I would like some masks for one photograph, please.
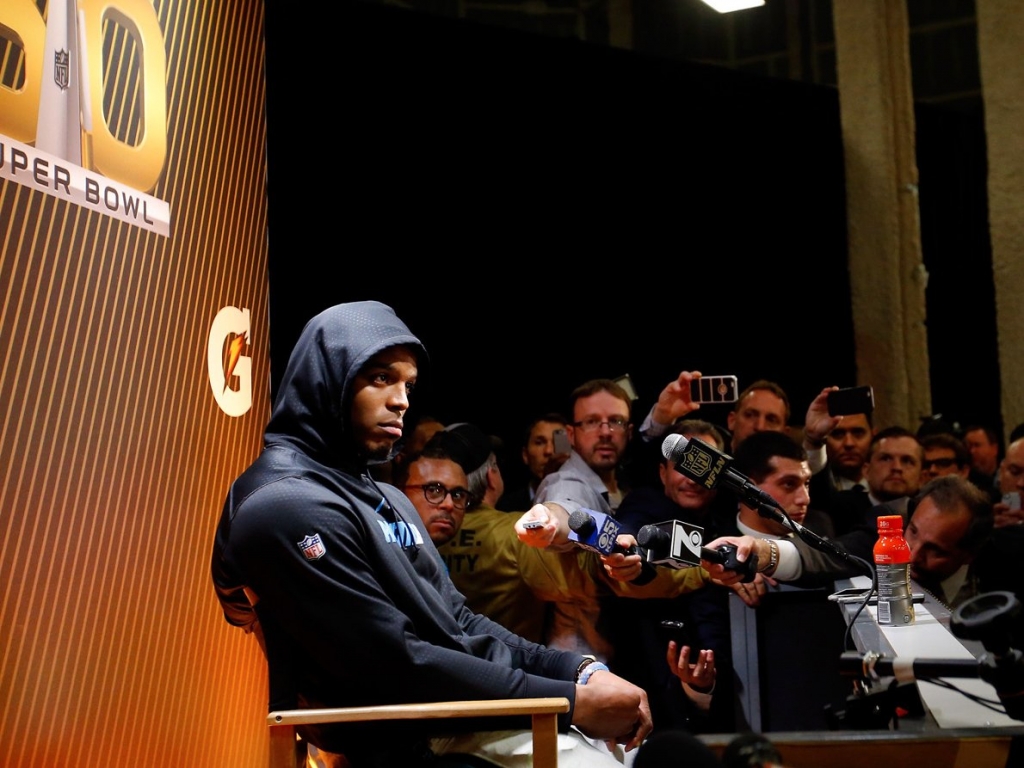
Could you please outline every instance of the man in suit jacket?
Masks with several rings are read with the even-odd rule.
[[[774,500],[790,520],[823,537],[831,537],[834,533],[829,516],[810,508],[809,484],[811,473],[804,448],[789,435],[778,432],[761,432],[749,436],[739,447],[733,460],[733,468],[750,479]],[[760,567],[768,562],[768,569],[750,582],[734,584],[733,589],[748,605],[755,606],[775,581],[794,581],[801,575],[802,561],[795,553],[794,544],[799,541],[788,526],[773,517],[762,516],[758,509],[740,500],[736,506],[735,517],[721,528],[724,535],[731,538],[751,536],[761,541],[757,549]],[[832,561],[824,559],[814,569],[827,575]],[[781,560],[783,550],[790,552],[790,557]]]
[[[877,536],[877,518],[881,515],[902,514],[906,525],[906,501],[917,493],[921,485],[921,471],[924,453],[921,444],[915,435],[903,427],[894,426],[880,431],[872,438],[864,473],[869,488],[866,493],[860,488],[837,492],[833,495],[829,512],[839,542],[852,554],[870,561]]]
[[[737,544],[744,555],[754,551],[761,561],[775,562],[765,574],[773,579],[804,587],[828,586],[836,579],[870,572],[873,546],[877,536],[877,516],[888,513],[905,515],[908,491],[917,492],[920,473],[921,448],[913,434],[899,426],[880,431],[875,437],[865,471],[871,487],[869,492],[850,490],[836,494],[846,500],[841,519],[846,521],[845,532],[834,539],[848,555],[844,556],[817,548],[798,537],[789,535],[789,529],[775,520],[762,518],[751,507],[739,504],[735,528],[725,531],[725,538],[711,543],[712,548],[723,542]],[[747,439],[755,441],[748,446],[746,440],[737,451],[733,467],[750,478],[777,501],[793,520],[820,536],[831,539],[835,533],[835,517],[808,509],[811,501],[808,489],[810,472],[803,447],[780,434],[760,433]],[[759,575],[753,582],[734,585],[734,589],[749,605],[756,605],[771,583]],[[749,535],[760,541],[740,543],[740,539]],[[711,568],[712,576],[719,576],[718,570]]]
[[[924,486],[909,506],[909,520],[905,529],[905,537],[911,550],[911,578],[952,610],[970,598],[987,591],[1010,589],[1020,580],[1018,564],[1005,558],[988,558],[980,557],[986,550],[994,551],[992,507],[988,495],[960,475],[938,477]]]
[[[868,491],[868,484],[864,474],[874,431],[870,413],[843,415],[840,422],[828,432],[821,445],[814,444],[810,438],[805,435],[804,446],[808,453],[809,463],[814,474],[810,484],[810,491],[816,508],[829,513],[833,496],[838,493],[849,490]],[[824,461],[820,454],[824,450]]]

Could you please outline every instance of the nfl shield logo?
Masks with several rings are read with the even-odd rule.
[[[301,540],[298,545],[307,559],[311,561],[317,560],[326,554],[326,550],[323,544],[319,533],[316,533]]]
[[[694,447],[692,440],[689,446],[685,449],[680,463],[696,476],[702,477],[707,474],[711,466],[711,456],[707,453],[703,452],[698,449],[690,450]]]
[[[68,87],[70,79],[69,64],[69,53],[65,50],[56,50],[54,56],[54,81],[61,90],[65,90]]]

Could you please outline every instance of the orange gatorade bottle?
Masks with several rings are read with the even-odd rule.
[[[903,524],[901,515],[879,516],[877,524],[879,536],[873,551],[877,575],[878,593],[877,618],[879,625],[902,626],[914,624],[915,618],[909,572],[910,549],[903,535]]]

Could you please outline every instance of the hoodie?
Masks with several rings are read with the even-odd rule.
[[[414,351],[421,364],[427,359],[423,346],[388,306],[374,301],[336,305],[313,318],[303,330],[287,366],[265,435],[264,449],[254,463],[231,485],[216,534],[212,562],[213,581],[228,622],[259,634],[268,659],[271,708],[357,706],[434,701],[564,696],[574,705],[576,672],[582,656],[535,645],[465,607],[463,596],[455,589],[414,507],[400,490],[372,479],[356,442],[348,435],[354,376],[376,353],[399,344]],[[320,748],[344,753],[354,765],[380,760],[381,751],[405,748],[453,722],[388,723],[376,735],[368,724],[308,727],[305,736]],[[462,724],[468,731],[528,726],[528,720],[491,718]],[[564,731],[571,721],[572,709],[559,723]]]

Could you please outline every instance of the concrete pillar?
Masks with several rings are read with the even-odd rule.
[[[632,50],[634,42],[633,37],[633,23],[632,0],[608,0],[607,4],[609,24],[609,44],[613,47],[628,50]]]
[[[1024,194],[1024,95],[1024,19],[1019,0],[976,0],[976,11],[988,163],[988,205],[996,304],[1002,415],[1006,434],[1024,420],[1024,211],[1021,206]],[[971,258],[975,254],[964,254],[964,258]]]
[[[926,275],[921,254],[913,106],[905,0],[834,0],[833,7],[847,195],[849,262],[858,383],[873,385],[876,396],[876,427],[899,424],[916,431],[920,418],[932,412],[925,318]]]

